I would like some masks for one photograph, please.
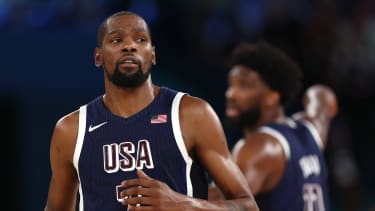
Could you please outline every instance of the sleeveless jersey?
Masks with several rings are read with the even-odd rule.
[[[148,176],[166,183],[171,188],[177,192],[190,196],[207,199],[207,176],[202,167],[197,163],[193,162],[186,149],[180,129],[179,116],[179,107],[181,98],[186,94],[162,86],[152,103],[138,113],[126,118],[114,115],[105,106],[101,96],[80,107],[78,136],[73,161],[80,181],[79,192],[79,211],[96,211],[101,210],[120,211],[127,210],[121,203],[119,186],[122,181],[137,178],[136,169],[142,169]]]
[[[325,211],[329,210],[328,204],[327,169],[325,161],[323,157],[321,140],[314,126],[309,122],[301,120],[290,120],[290,124],[270,124],[260,128],[261,132],[266,133],[274,137],[280,142],[284,149],[285,154],[287,158],[287,163],[284,175],[277,185],[272,191],[258,195],[256,199],[259,206],[260,210],[265,211]]]

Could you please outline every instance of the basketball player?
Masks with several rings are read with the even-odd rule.
[[[257,206],[243,176],[236,164],[232,161],[222,126],[215,112],[206,101],[169,88],[152,84],[151,69],[156,63],[155,47],[152,45],[150,31],[143,18],[133,13],[123,11],[114,14],[106,19],[99,27],[97,36],[98,42],[94,55],[96,66],[104,69],[105,93],[57,121],[53,134],[50,151],[52,174],[45,211],[73,211],[77,206],[80,211],[166,210],[258,210]],[[208,185],[206,172],[211,176],[224,192],[227,200],[211,202],[207,200]]]
[[[291,118],[286,115],[284,110],[288,104],[292,102],[300,90],[302,79],[302,74],[297,64],[292,61],[285,53],[263,41],[254,44],[244,43],[240,44],[233,52],[230,63],[230,70],[228,76],[228,86],[226,92],[226,116],[232,125],[243,130],[243,137],[234,146],[232,150],[233,158],[245,176],[249,186],[261,210],[303,210],[307,211],[318,210],[328,210],[327,185],[327,171],[322,152],[325,147],[330,120],[334,117],[337,111],[337,104],[335,96],[331,89],[323,85],[314,85],[307,90],[304,97],[304,110]],[[209,198],[213,200],[220,198],[220,192],[213,187],[210,191]]]

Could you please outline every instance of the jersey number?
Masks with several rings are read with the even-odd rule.
[[[320,185],[318,184],[304,184],[303,189],[304,209],[304,211],[325,211],[324,203],[323,198],[323,193]]]

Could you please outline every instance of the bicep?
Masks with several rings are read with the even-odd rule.
[[[220,121],[214,110],[207,104],[203,103],[198,109],[194,109],[194,112],[189,114],[189,120],[185,119],[183,127],[185,136],[188,140],[188,143],[192,143],[191,148],[194,152],[195,156],[208,172],[210,176],[227,198],[233,198],[248,195],[250,191],[249,191],[245,180],[238,168],[231,158],[225,135]]]
[[[75,210],[76,196],[78,189],[78,180],[76,172],[72,162],[73,153],[73,149],[72,142],[73,144],[72,136],[66,132],[66,128],[60,125],[56,125],[53,134],[51,142],[50,151],[50,160],[52,175],[49,188],[48,197],[46,205],[46,210]]]
[[[262,191],[262,188],[265,184],[268,172],[268,169],[261,165],[262,159],[260,155],[256,156],[253,155],[255,154],[249,154],[245,153],[241,150],[238,155],[234,158],[235,163],[236,163],[245,177],[247,183],[253,194],[255,195]]]
[[[286,163],[286,158],[283,150],[280,144],[276,141],[271,139],[264,134],[253,137],[253,140],[248,141],[239,149],[237,153],[233,155],[233,159],[239,167],[241,171],[244,175],[249,186],[253,194],[256,195],[262,192],[268,191],[275,187],[281,178],[284,172]]]

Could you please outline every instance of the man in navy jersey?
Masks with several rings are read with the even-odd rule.
[[[45,211],[69,211],[73,210],[88,211],[153,210],[259,210],[243,176],[236,164],[232,161],[221,123],[211,106],[204,100],[169,88],[153,84],[151,78],[151,67],[156,64],[155,47],[152,45],[150,31],[147,24],[142,17],[130,12],[123,11],[114,14],[106,19],[99,27],[97,37],[97,46],[94,53],[95,65],[104,70],[105,93],[58,120],[53,133],[50,151],[52,174]],[[208,184],[207,175],[213,178],[225,194],[226,200],[212,202],[207,200]]]
[[[290,117],[285,114],[285,109],[299,93],[302,80],[302,73],[297,64],[293,61],[282,51],[264,41],[256,43],[242,43],[233,50],[230,60],[230,70],[228,76],[228,86],[226,92],[226,116],[231,125],[242,130],[243,136],[234,146],[232,150],[233,158],[245,176],[261,211],[276,210],[320,211],[328,210],[327,185],[327,171],[322,152],[325,148],[330,121],[336,114],[337,110],[336,96],[330,88],[324,85],[314,85],[307,89],[304,96],[304,110]],[[220,191],[213,186],[208,196],[211,200],[220,198]]]

